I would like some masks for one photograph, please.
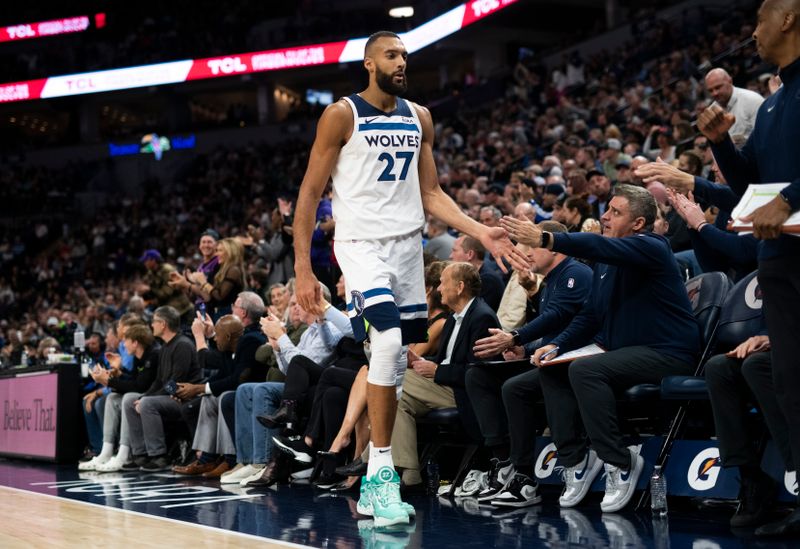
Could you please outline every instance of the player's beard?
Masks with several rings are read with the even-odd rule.
[[[404,77],[401,84],[396,83],[394,80],[394,76],[395,75],[383,72],[378,68],[376,66],[376,82],[379,88],[384,92],[388,94],[397,96],[403,94],[407,89],[407,79],[403,73]]]

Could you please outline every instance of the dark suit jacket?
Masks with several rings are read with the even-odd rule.
[[[500,324],[495,313],[479,296],[470,305],[462,322],[452,353],[450,364],[442,365],[441,362],[445,359],[448,343],[455,326],[455,320],[452,315],[447,318],[440,340],[439,348],[434,360],[439,366],[436,371],[434,381],[439,384],[448,386],[453,389],[460,417],[467,433],[477,441],[482,441],[479,426],[465,388],[465,376],[470,364],[479,361],[474,355],[473,348],[475,341],[489,335],[489,328],[499,328]],[[502,360],[502,355],[498,356],[482,360]]]
[[[480,296],[491,309],[495,311],[499,308],[500,303],[505,290],[505,281],[503,280],[502,273],[496,263],[492,266],[489,262],[484,261],[479,272],[481,283],[481,292]]]

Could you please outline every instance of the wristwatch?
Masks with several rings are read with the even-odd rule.
[[[509,335],[512,335],[513,341],[513,345],[516,346],[521,346],[522,344],[520,337],[519,331],[517,330],[512,330]]]
[[[551,233],[544,231],[541,234],[541,248],[548,248],[551,238]]]

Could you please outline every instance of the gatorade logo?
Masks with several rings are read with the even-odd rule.
[[[758,310],[762,309],[763,298],[763,294],[759,286],[757,277],[754,277],[747,286],[745,292],[745,302],[751,309]]]
[[[557,451],[554,443],[550,443],[543,449],[537,458],[535,465],[535,473],[538,479],[543,479],[548,478],[552,473],[557,463]]]
[[[387,467],[383,467],[378,471],[377,476],[380,481],[384,483],[388,483],[392,481],[394,476],[394,471]]]
[[[705,491],[713,488],[716,484],[720,471],[720,466],[719,449],[715,447],[708,448],[698,453],[691,463],[687,475],[687,480],[690,487],[695,490],[700,491]]]
[[[790,494],[794,495],[798,495],[798,483],[795,471],[786,471],[784,478],[784,485],[786,489]]]

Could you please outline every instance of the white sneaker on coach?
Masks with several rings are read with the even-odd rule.
[[[109,459],[109,460],[99,464],[95,467],[95,471],[104,473],[121,471],[124,464],[125,463],[115,455]]]
[[[245,465],[241,463],[236,463],[234,467],[221,475],[220,480],[222,481],[232,475],[236,473],[246,466]]]
[[[456,487],[453,493],[454,497],[473,497],[488,487],[488,472],[484,472],[476,469],[474,470],[470,470],[460,485]]]
[[[238,484],[243,480],[251,476],[257,472],[261,472],[265,466],[264,464],[247,464],[230,474],[221,476],[220,480],[221,484]]]
[[[617,512],[627,505],[633,495],[644,465],[644,461],[642,457],[632,450],[629,449],[631,456],[631,461],[632,465],[630,471],[624,471],[620,468],[609,464],[605,464],[606,476],[606,488],[605,495],[601,503],[601,510],[604,512]]]
[[[100,458],[100,456],[94,456],[91,460],[84,462],[80,462],[78,465],[78,471],[95,471],[99,465],[103,464],[111,458]]]
[[[508,483],[514,475],[514,467],[510,460],[503,462],[496,458],[491,458],[491,467],[487,477],[487,482],[486,487],[479,492],[475,497],[480,503],[488,502],[496,496]]]
[[[589,491],[593,482],[601,470],[603,463],[598,457],[595,451],[590,449],[587,453],[582,463],[575,466],[564,468],[562,474],[565,485],[564,490],[559,499],[560,506],[569,508],[579,504]]]

